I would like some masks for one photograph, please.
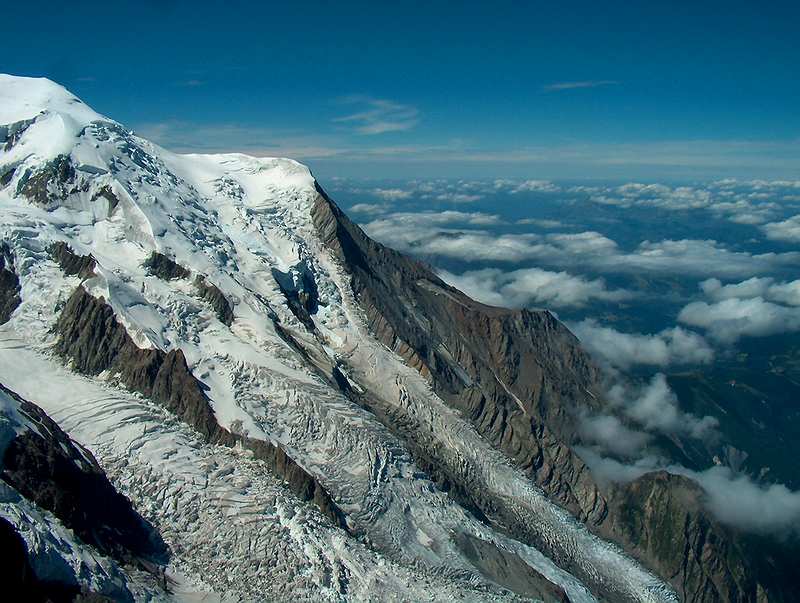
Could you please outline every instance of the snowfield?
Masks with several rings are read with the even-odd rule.
[[[0,153],[0,175],[13,166],[13,175],[0,191],[0,239],[10,245],[23,301],[0,331],[0,382],[43,408],[72,438],[92,451],[112,482],[160,532],[173,551],[168,573],[172,600],[233,601],[277,600],[386,601],[516,600],[520,598],[486,577],[459,545],[456,535],[468,535],[514,554],[565,591],[574,603],[595,600],[583,584],[535,549],[476,519],[435,486],[417,466],[404,443],[369,412],[352,402],[323,375],[338,365],[352,384],[412,423],[422,442],[444,447],[476,479],[528,522],[536,522],[567,556],[609,588],[639,601],[673,601],[673,590],[616,548],[590,534],[583,526],[554,504],[435,395],[420,374],[371,337],[349,287],[349,278],[318,238],[310,213],[319,192],[308,168],[291,160],[237,155],[178,155],[157,147],[96,112],[50,81],[0,76],[0,129],[13,144]],[[346,515],[351,534],[332,525],[314,506],[300,501],[248,451],[211,446],[159,406],[118,386],[113,375],[79,376],[53,354],[53,326],[67,298],[79,286],[107,302],[139,348],[182,349],[193,374],[205,384],[218,423],[233,432],[278,443],[303,467],[320,481]],[[68,157],[75,172],[68,191],[47,189],[60,202],[42,206],[17,193],[27,177],[63,156]],[[65,275],[46,250],[55,241],[67,242],[75,253],[96,258],[95,274],[87,279]],[[285,290],[301,291],[312,277],[319,303],[312,331],[290,310]],[[127,580],[139,598],[158,597],[143,578],[99,560],[86,571],[111,580]],[[233,307],[234,322],[228,327],[196,290],[196,276],[217,287]],[[191,271],[191,277],[164,281],[142,266],[157,251]],[[38,512],[0,492],[0,513],[20,525]],[[42,530],[64,543],[63,529],[46,517],[33,522]],[[67,562],[79,554],[80,542],[53,548]],[[288,343],[275,324],[289,332],[301,349]]]

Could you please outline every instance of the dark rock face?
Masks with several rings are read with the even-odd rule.
[[[149,258],[145,261],[144,265],[148,270],[150,274],[164,280],[170,280],[190,277],[190,271],[177,263],[173,260],[166,256],[157,252],[153,252]]]
[[[28,128],[35,122],[35,118],[24,120],[5,125],[0,126],[0,144],[3,144],[3,150],[6,152],[10,151],[16,144]]]
[[[695,482],[685,477],[661,471],[647,474],[625,486],[619,487],[608,500],[613,511],[602,530],[617,537],[630,550],[638,551],[638,557],[661,575],[669,577],[684,602],[712,601],[729,602],[779,602],[795,600],[796,579],[792,567],[800,557],[800,546],[795,542],[778,542],[773,539],[742,533],[731,527],[720,526],[703,507],[704,493]]]
[[[790,572],[775,571],[789,560],[800,558],[764,541],[753,547],[749,540],[716,523],[702,505],[699,487],[688,479],[674,476],[646,476],[622,489],[599,488],[583,461],[574,453],[576,409],[601,407],[599,374],[572,334],[548,312],[494,308],[477,303],[439,279],[429,268],[371,240],[321,191],[312,213],[319,235],[349,273],[354,297],[365,312],[371,332],[424,376],[442,399],[465,416],[486,439],[512,459],[554,500],[587,524],[590,529],[620,545],[672,584],[687,601],[791,600]],[[547,542],[507,513],[501,500],[487,499],[472,475],[456,466],[439,445],[413,445],[413,417],[397,416],[392,410],[370,407],[369,399],[362,404],[408,442],[417,462],[467,509],[499,520],[520,539],[527,540],[549,554]],[[581,568],[564,567],[579,577]]]
[[[209,282],[201,276],[197,276],[195,280],[195,284],[202,298],[208,302],[216,312],[217,316],[222,323],[228,326],[232,324],[234,316],[232,307],[230,303],[219,288]]]
[[[514,311],[480,305],[439,279],[425,266],[371,240],[322,194],[314,209],[314,220],[324,242],[334,251],[352,276],[351,284],[357,300],[365,311],[373,334],[423,375],[442,398],[469,418],[481,434],[516,461],[550,496],[583,520],[601,522],[605,514],[605,503],[582,461],[561,441],[560,432],[571,433],[572,417],[569,410],[575,403],[595,404],[590,391],[597,387],[595,370],[575,339],[549,312]]]
[[[94,258],[91,254],[86,256],[76,254],[69,245],[60,241],[49,246],[48,251],[53,260],[57,262],[65,274],[69,276],[78,276],[83,279],[87,279],[94,275],[94,270],[96,266],[96,262]]]
[[[24,400],[0,384],[0,390],[19,401],[20,411],[39,427],[39,433],[28,431],[17,435],[8,445],[4,454],[1,478],[25,497],[51,512],[70,528],[86,543],[122,562],[133,562],[141,559],[164,563],[167,556],[167,548],[154,529],[137,514],[127,499],[115,490],[89,451],[79,447],[37,406]]]
[[[311,475],[301,467],[279,446],[230,432],[218,424],[202,383],[193,376],[181,350],[142,349],[136,346],[122,325],[117,322],[112,309],[104,300],[94,298],[80,285],[68,300],[55,326],[59,338],[56,349],[63,356],[72,361],[74,369],[84,374],[95,375],[107,370],[116,375],[125,386],[159,403],[201,434],[208,442],[232,447],[239,444],[249,449],[277,475],[286,480],[290,489],[302,500],[315,502],[322,512],[340,527],[346,527],[343,515],[323,486]]]
[[[48,209],[55,207],[61,202],[66,200],[69,196],[83,190],[88,190],[87,182],[82,183],[77,176],[76,171],[69,157],[65,155],[60,155],[35,172],[27,170],[17,183],[17,195],[23,195],[35,204]]]
[[[0,324],[3,324],[9,320],[11,315],[21,302],[19,278],[14,270],[13,258],[9,248],[6,243],[0,243]]]

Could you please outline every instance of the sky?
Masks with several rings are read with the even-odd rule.
[[[17,75],[45,76],[60,82],[96,109],[170,149],[191,152],[230,151],[297,157],[322,178],[504,177],[591,179],[695,180],[717,178],[793,178],[800,172],[800,43],[797,32],[800,8],[797,2],[508,2],[224,2],[174,1],[38,3],[35,12],[22,2],[4,6],[4,43],[0,71]]]

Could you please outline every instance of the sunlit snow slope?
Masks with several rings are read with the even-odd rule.
[[[591,592],[616,593],[618,600],[671,601],[675,596],[665,584],[547,500],[535,486],[434,393],[425,379],[369,334],[349,286],[349,277],[318,237],[310,212],[320,193],[310,170],[295,161],[239,155],[178,155],[162,149],[95,112],[64,89],[47,80],[0,76],[0,233],[19,281],[19,304],[0,331],[0,383],[42,407],[71,437],[92,451],[116,487],[130,498],[139,513],[154,525],[171,549],[163,598],[195,600],[202,595],[227,600],[488,600],[544,599],[595,600]],[[250,441],[267,441],[282,450],[332,498],[344,518],[341,527],[284,483],[284,476],[260,462],[245,445],[224,446],[199,434],[152,400],[125,387],[113,370],[82,376],[58,350],[58,317],[79,288],[108,306],[137,349],[151,354],[181,350],[192,376],[199,381],[219,426]],[[422,472],[408,446],[371,412],[347,395],[347,388],[411,418],[426,445],[447,449],[473,471],[487,491],[544,534],[559,552],[558,565],[502,528],[469,513]],[[91,256],[94,262],[83,270],[67,270],[52,251],[57,242],[67,243],[71,259]],[[167,258],[171,271],[153,269],[153,259]],[[580,580],[561,568],[582,567]]]

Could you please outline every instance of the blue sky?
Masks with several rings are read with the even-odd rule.
[[[800,47],[796,26],[800,19],[800,5],[792,2],[648,2],[336,3],[152,2],[39,3],[35,10],[19,2],[4,8],[4,47],[0,70],[21,75],[45,75],[65,85],[95,108],[170,148],[197,151],[218,150],[287,155],[303,160],[321,177],[470,177],[696,179],[723,177],[796,177],[800,170]]]

